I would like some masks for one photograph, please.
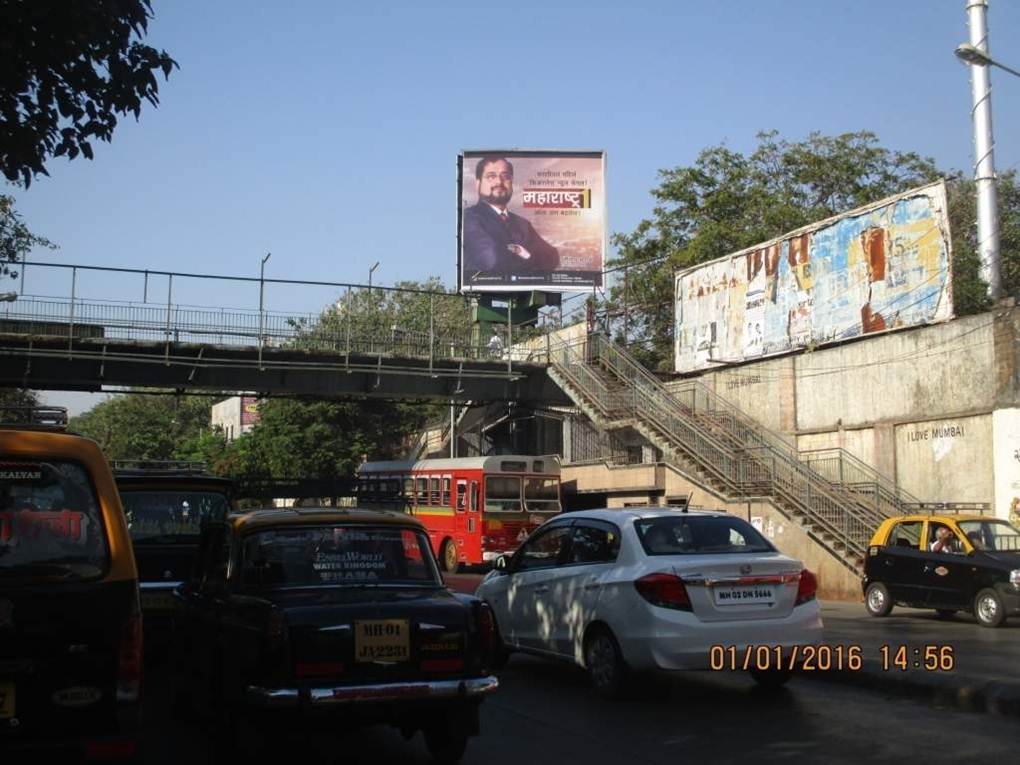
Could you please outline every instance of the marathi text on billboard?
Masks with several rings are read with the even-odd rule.
[[[460,158],[459,219],[459,284],[463,291],[490,292],[541,290],[553,292],[588,289],[601,285],[606,247],[605,160],[604,152],[575,152],[490,150],[463,152]]]
[[[675,277],[675,362],[678,373],[709,369],[897,328],[935,323],[952,319],[951,251],[945,185],[941,181],[832,218],[755,247],[676,273]]]

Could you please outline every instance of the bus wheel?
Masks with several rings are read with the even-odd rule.
[[[458,566],[458,553],[453,540],[448,538],[443,543],[441,548],[440,559],[443,571],[449,573],[456,573]]]

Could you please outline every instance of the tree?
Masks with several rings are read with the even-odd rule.
[[[619,255],[614,264],[626,266],[626,284],[621,281],[610,291],[609,310],[618,316],[625,308],[628,319],[627,343],[648,366],[664,370],[673,367],[673,270],[702,263],[776,237],[797,228],[942,177],[932,159],[882,147],[874,134],[867,131],[830,136],[812,132],[804,141],[792,143],[771,132],[759,133],[757,148],[747,156],[721,145],[704,149],[693,165],[660,171],[660,184],[651,192],[655,200],[652,217],[641,221],[632,233],[613,235]],[[969,215],[967,185],[954,176],[960,187],[953,191],[951,209],[959,220],[953,222],[959,312],[981,310],[975,258],[960,237],[973,228],[963,221]],[[1006,205],[1013,204],[1012,232],[1020,230],[1016,192],[1003,193]]]
[[[19,272],[11,265],[24,260],[32,249],[37,246],[52,249],[57,248],[50,241],[33,233],[27,228],[13,208],[14,199],[5,195],[0,195],[0,277],[7,275],[15,279]]]
[[[28,187],[35,176],[47,174],[45,163],[51,156],[93,157],[92,139],[110,142],[119,115],[140,115],[143,100],[158,106],[158,70],[167,78],[177,63],[167,54],[142,43],[152,15],[151,0],[76,0],[70,3],[59,0],[0,0],[0,168],[8,180]]]
[[[114,396],[100,403],[88,411],[71,419],[69,429],[97,440],[109,460],[138,459],[159,460],[180,459],[181,450],[204,431],[210,430],[211,399],[206,397],[158,395],[143,393],[128,393]]]
[[[9,388],[0,388],[0,406],[31,407],[39,405],[39,400],[37,394],[33,391],[27,389]]]
[[[344,402],[323,401],[307,402],[283,399],[272,399],[263,402],[260,408],[260,420],[253,430],[231,444],[225,459],[217,468],[234,475],[269,476],[279,478],[312,477],[319,478],[352,475],[365,456],[375,459],[398,457],[407,435],[423,425],[423,416],[410,407],[392,402],[375,400]]]

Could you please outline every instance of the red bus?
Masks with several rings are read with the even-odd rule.
[[[560,462],[557,456],[496,455],[487,457],[366,462],[358,470],[358,499],[361,506],[403,510],[416,516],[426,525],[433,547],[444,570],[453,572],[460,563],[469,565],[492,561],[499,555],[512,552],[533,529],[560,511]]]

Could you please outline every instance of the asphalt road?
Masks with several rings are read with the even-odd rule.
[[[763,692],[744,674],[700,673],[668,682],[625,702],[606,702],[591,695],[583,673],[571,667],[515,655],[501,675],[501,689],[484,703],[481,718],[482,734],[470,742],[464,763],[486,765],[536,765],[650,763],[668,765],[700,759],[712,763],[905,762],[923,758],[926,763],[973,762],[1002,757],[1014,748],[1018,725],[1008,718],[943,710],[913,701],[887,698],[874,692],[797,678],[786,688],[774,693]],[[380,727],[343,735],[286,741],[287,760],[341,765],[430,762],[420,734],[406,742],[395,730]],[[161,674],[150,672],[147,690],[145,749],[147,763],[214,763],[205,731],[199,724],[175,722],[169,718]]]
[[[591,694],[582,670],[516,654],[500,675],[501,689],[482,705],[481,736],[472,740],[463,762],[469,765],[537,765],[647,763],[672,764],[700,759],[712,763],[904,762],[922,758],[926,763],[974,762],[992,758],[1003,759],[1014,749],[1019,724],[1012,718],[942,709],[925,702],[800,676],[779,692],[763,692],[743,673],[697,673],[668,679],[623,702],[606,702]],[[966,618],[944,624],[924,612],[900,610],[884,621],[866,617],[860,604],[825,604],[829,641],[877,646],[881,641],[923,645],[938,640],[960,646],[971,670],[1006,671],[1001,664],[979,658],[984,650],[1015,652],[1020,624],[1000,630],[984,630]],[[334,736],[285,740],[287,760],[344,765],[430,762],[420,734],[406,741],[393,729],[381,727]],[[198,723],[178,723],[169,716],[165,672],[157,669],[147,674],[144,743],[147,763],[212,763],[208,732]],[[468,574],[446,578],[457,590],[472,591],[480,577]]]

